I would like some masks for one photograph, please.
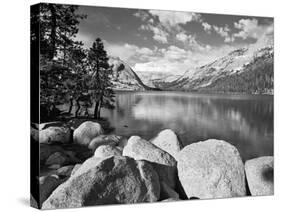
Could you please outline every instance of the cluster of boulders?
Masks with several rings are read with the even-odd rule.
[[[39,141],[43,146],[40,157],[40,162],[48,166],[57,166],[56,172],[40,177],[40,203],[43,209],[77,207],[95,205],[181,200],[188,199],[201,199],[235,197],[250,195],[273,195],[273,157],[262,157],[246,161],[244,166],[238,151],[234,146],[224,141],[212,139],[191,144],[183,147],[175,132],[169,129],[163,130],[154,138],[148,141],[138,136],[133,136],[128,139],[114,135],[103,135],[103,128],[97,123],[89,121],[82,123],[72,134],[64,127],[47,128],[39,131]],[[83,160],[72,152],[63,150],[63,146],[51,146],[52,142],[65,144],[71,142],[76,145],[85,147],[90,152],[87,160]]]

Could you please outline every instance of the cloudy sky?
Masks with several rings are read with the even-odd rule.
[[[82,40],[86,47],[90,47],[95,38],[100,37],[104,42],[109,55],[119,57],[130,65],[136,71],[159,72],[166,72],[178,74],[182,73],[188,69],[203,65],[226,54],[235,49],[242,47],[248,46],[252,48],[258,48],[273,43],[273,19],[262,17],[238,16],[223,15],[174,11],[152,10],[143,10],[82,6],[79,9],[79,13],[87,14],[88,17],[80,22],[77,39]]]

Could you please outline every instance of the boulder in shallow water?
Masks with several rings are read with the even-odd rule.
[[[274,164],[274,160],[272,156],[263,156],[265,157],[254,158],[256,159],[247,160],[245,164],[245,168],[246,176],[249,188],[251,195],[256,196],[269,195],[273,195],[274,193]]]
[[[102,134],[103,132],[103,130],[100,124],[95,122],[89,121],[85,121],[87,122],[83,122],[78,128],[74,130],[73,137],[73,141],[78,144],[82,145],[87,146],[89,145],[92,139]]]
[[[66,127],[57,127],[53,126],[39,131],[39,142],[42,143],[46,144],[61,143],[63,144],[72,142],[71,141],[71,132],[70,128]]]
[[[95,151],[95,152],[94,156],[100,158],[104,158],[114,156],[122,156],[122,151],[116,147],[111,145],[102,145],[98,147]]]
[[[176,159],[178,154],[182,148],[182,145],[174,131],[171,130],[171,129],[167,129],[162,131],[151,141],[154,145],[167,152],[171,155]]]
[[[205,141],[194,143],[183,148],[178,155],[178,173],[179,179],[188,197],[194,197],[202,199],[215,198],[222,198],[244,196],[246,195],[246,188],[245,181],[244,166],[237,149],[232,145],[222,140],[210,139]]]
[[[76,207],[96,205],[128,203],[147,202],[154,202],[159,199],[160,189],[158,175],[148,163],[144,161],[136,161],[128,157],[116,156],[104,159],[93,157],[84,162],[80,168],[64,183],[59,186],[44,203],[42,209],[49,209]]]
[[[160,181],[163,181],[172,188],[175,188],[177,176],[176,178],[176,160],[168,153],[154,145],[150,142],[140,138],[139,136],[132,136],[128,141],[126,146],[124,147],[123,152],[123,156],[127,156],[135,159],[136,160],[144,160],[149,161],[159,175]]]

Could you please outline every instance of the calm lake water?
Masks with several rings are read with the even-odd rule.
[[[175,92],[118,92],[116,96],[116,109],[111,111],[103,110],[102,116],[108,118],[111,124],[116,129],[113,133],[127,136],[138,135],[148,140],[156,136],[158,132],[164,129],[169,128],[175,131],[179,136],[183,144],[186,145],[211,138],[226,140],[236,146],[244,160],[260,156],[269,155],[273,155],[273,96],[249,95],[238,95],[206,94]]]

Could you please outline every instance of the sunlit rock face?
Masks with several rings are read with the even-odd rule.
[[[164,181],[166,184],[172,188],[175,188],[177,179],[176,174],[176,160],[168,153],[154,145],[150,142],[141,138],[138,136],[133,136],[129,138],[128,142],[124,148],[123,151],[123,156],[127,156],[135,159],[136,160],[145,160],[151,162],[151,164],[158,174],[159,176],[160,181]]]
[[[210,139],[206,141],[194,143],[185,147],[178,155],[178,176],[187,196],[189,197],[195,197],[201,199],[223,198],[232,197],[246,196],[246,189],[244,169],[244,165],[241,159],[238,150],[232,145],[222,140]]]
[[[56,188],[56,189],[43,204],[42,209],[48,209],[78,207],[96,205],[145,202],[154,202],[158,200],[160,196],[160,188],[159,179],[157,174],[149,163],[144,161],[136,161],[128,157],[116,156],[117,157],[104,158],[106,159],[92,157],[83,163],[78,169],[67,181]]]
[[[117,57],[110,57],[109,62],[109,64],[113,66],[112,70],[113,70],[112,82],[114,87],[114,89],[121,90],[145,90],[147,87],[129,65],[127,64],[119,58]]]

